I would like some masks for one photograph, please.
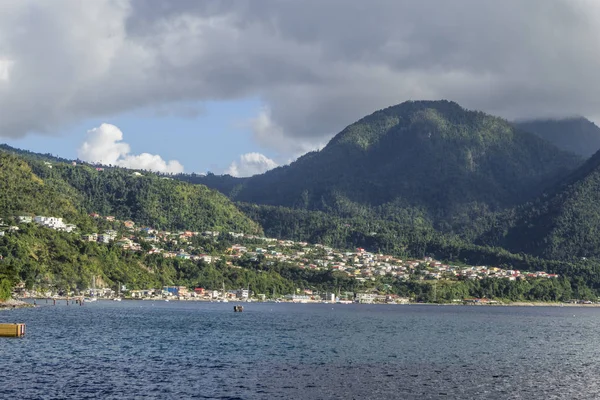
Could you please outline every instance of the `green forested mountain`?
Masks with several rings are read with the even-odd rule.
[[[451,298],[459,293],[498,295],[513,299],[591,298],[600,288],[600,153],[582,164],[582,159],[498,118],[465,109],[449,101],[408,102],[376,112],[345,128],[322,150],[307,154],[292,164],[246,179],[223,176],[180,175],[175,177],[118,168],[98,168],[4,146],[0,147],[0,217],[9,222],[14,215],[56,215],[78,225],[82,231],[99,231],[101,227],[88,213],[98,213],[166,230],[211,230],[262,233],[272,237],[306,241],[347,249],[358,247],[404,257],[430,256],[452,262],[529,270],[543,270],[563,276],[560,281],[529,283],[460,282],[440,289],[439,296]],[[156,255],[127,253],[118,247],[81,242],[71,235],[29,225],[0,239],[0,297],[7,293],[6,282],[26,281],[70,288],[85,288],[93,275],[110,285],[123,281],[133,288],[166,284],[213,285],[223,280],[233,285],[251,281],[257,289],[291,290],[300,283],[324,289],[339,286],[354,290],[355,281],[328,271],[314,272],[263,262],[252,262],[237,271],[221,264],[209,266],[184,260],[164,259]],[[411,293],[426,300],[432,295],[427,283],[412,282],[399,284],[389,281],[396,293]]]
[[[72,220],[80,217],[80,199],[77,193],[64,182],[56,181],[46,182],[34,173],[29,163],[17,156],[0,151],[0,216],[5,218],[23,214],[55,214]]]
[[[56,231],[32,224],[22,226],[19,231],[0,237],[0,300],[7,296],[2,291],[2,281],[14,284],[22,280],[28,288],[57,288],[65,291],[74,290],[83,290],[89,288],[94,276],[99,287],[111,287],[116,289],[119,282],[132,289],[156,288],[165,285],[179,285],[209,287],[220,287],[222,283],[228,288],[237,288],[250,284],[257,290],[268,292],[275,288],[281,292],[293,290],[295,286],[291,280],[282,278],[278,273],[260,273],[256,271],[227,268],[223,261],[209,265],[188,260],[164,258],[160,254],[149,255],[144,252],[129,252],[114,244],[106,245],[81,241],[78,235]]]
[[[65,163],[54,163],[50,166],[32,157],[26,159],[13,154],[0,151],[0,180],[3,189],[0,193],[0,217],[7,217],[23,214],[46,214],[63,217],[76,223],[81,220],[82,215],[94,212],[103,215],[111,215],[123,220],[132,220],[137,223],[163,229],[220,230],[256,233],[261,231],[260,227],[239,211],[235,205],[223,195],[202,185],[193,185],[149,173],[141,173],[124,169],[112,168],[99,171],[88,165],[73,165]]]
[[[541,270],[567,277],[576,294],[581,295],[587,293],[584,297],[592,296],[590,289],[596,291],[600,290],[600,261],[596,259],[553,260],[524,253],[511,252],[499,246],[478,245],[451,234],[444,234],[429,227],[411,227],[392,221],[358,217],[342,218],[321,212],[285,208],[281,207],[249,204],[239,204],[243,211],[262,225],[267,235],[299,241],[303,240],[341,248],[365,247],[371,251],[411,258],[420,258],[427,256],[454,263],[464,263],[470,265],[493,265],[509,269],[532,270]],[[489,288],[489,293],[498,293],[499,287],[498,281]],[[517,284],[511,286],[512,290],[520,291]],[[512,300],[525,299],[517,296]],[[469,291],[473,296],[473,287]]]
[[[489,212],[516,205],[529,199],[579,165],[580,159],[529,133],[518,130],[506,121],[480,112],[469,111],[450,101],[418,101],[404,103],[378,111],[345,128],[321,151],[306,154],[293,163],[247,179],[214,176],[187,178],[216,188],[237,201],[323,211],[342,216],[364,216],[383,217],[414,225],[427,225],[432,221],[437,228],[445,229],[458,222],[464,222]]]
[[[194,185],[149,173],[140,174],[129,170],[116,168],[99,171],[86,165],[74,166],[63,164],[50,169],[41,166],[35,171],[44,179],[55,179],[64,181],[76,190],[86,211],[99,213],[103,215],[113,215],[119,219],[130,219],[139,224],[152,226],[158,229],[187,229],[199,231],[204,230],[230,230],[238,232],[259,233],[261,228],[239,211],[233,203],[222,194],[203,185]]]
[[[13,223],[14,217],[22,215],[45,215],[65,218],[67,222],[76,224],[82,232],[97,232],[104,223],[87,216],[91,211],[162,229],[212,230],[262,233],[260,226],[247,217],[223,195],[202,185],[193,185],[148,173],[142,174],[122,169],[108,169],[101,171],[86,165],[73,165],[33,153],[17,152],[5,147],[0,153],[0,225]],[[80,241],[78,234],[58,232],[31,224],[4,235],[8,225],[4,225],[0,239],[0,299],[7,297],[11,285],[24,280],[27,285],[48,286],[67,290],[88,288],[93,275],[108,285],[115,286],[118,281],[133,288],[154,287],[166,284],[213,284],[216,280],[234,285],[251,282],[262,289],[274,284],[282,288],[293,285],[277,274],[267,275],[250,271],[236,272],[224,268],[203,266],[184,260],[167,260],[158,255],[153,256],[128,252],[115,245],[109,246]]]
[[[513,124],[518,128],[533,133],[557,146],[559,148],[579,155],[587,159],[600,149],[600,128],[586,118],[580,117],[572,117],[574,118],[556,119],[546,119],[517,122]]]
[[[534,201],[509,212],[502,214],[491,223],[490,229],[478,240],[482,243],[502,246],[513,251],[522,252],[557,259],[570,259],[600,257],[600,152],[598,152],[560,184]]]

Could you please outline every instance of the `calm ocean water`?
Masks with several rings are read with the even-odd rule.
[[[21,339],[0,338],[0,398],[49,399],[75,398],[236,399],[537,399],[600,399],[600,308],[552,307],[481,307],[373,305],[247,304],[243,313],[233,313],[233,304],[212,303],[129,301],[88,303],[84,306],[47,305],[41,300],[38,308],[0,312],[0,322],[26,322],[27,336]]]

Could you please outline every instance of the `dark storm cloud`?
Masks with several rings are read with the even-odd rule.
[[[581,114],[593,117],[600,115],[599,83],[596,77],[600,62],[596,43],[600,33],[600,4],[589,0],[480,0],[376,1],[344,0],[179,1],[137,0],[80,3],[68,1],[57,2],[9,1],[0,17],[0,133],[5,136],[19,136],[31,131],[57,131],[62,125],[87,117],[97,117],[148,106],[163,110],[186,101],[227,100],[253,96],[261,97],[266,107],[251,123],[259,143],[292,155],[319,145],[348,124],[373,110],[410,99],[452,99],[472,109],[480,109],[510,118]]]

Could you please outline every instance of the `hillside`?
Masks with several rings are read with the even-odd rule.
[[[46,182],[34,173],[29,163],[17,156],[0,151],[0,187],[0,218],[5,218],[23,214],[56,214],[71,219],[80,217],[80,211],[79,207],[80,199],[77,194],[64,182]]]
[[[583,257],[600,257],[600,151],[560,184],[536,200],[498,217],[489,231],[479,239],[480,243],[504,246],[508,249],[555,259],[575,259]]]
[[[333,138],[323,150],[305,155],[293,163],[247,179],[233,179],[229,177],[197,177],[194,181],[216,188],[237,201],[323,211],[343,216],[368,215],[388,218],[414,225],[426,225],[431,222],[443,230],[458,222],[464,222],[489,212],[513,206],[529,199],[579,165],[580,159],[531,134],[518,130],[504,120],[479,112],[465,110],[455,103],[446,101],[420,101],[404,103],[378,111],[349,126]]]
[[[518,122],[514,123],[517,128],[533,133],[546,140],[552,143],[560,149],[588,158],[600,149],[600,128],[586,118],[580,117],[573,117],[575,118],[536,120]]]
[[[201,185],[193,185],[149,173],[141,173],[124,169],[107,169],[99,171],[88,165],[73,165],[65,163],[48,163],[36,160],[35,152],[25,158],[18,156],[13,152],[0,151],[0,179],[3,189],[0,193],[0,217],[9,217],[22,214],[32,215],[41,214],[64,217],[76,223],[86,222],[88,213],[98,213],[102,215],[112,215],[122,220],[132,220],[136,223],[166,229],[216,230],[260,233],[261,228],[239,211],[233,203],[220,193]]]
[[[239,203],[237,208],[224,196],[201,185],[193,185],[150,173],[120,169],[98,170],[92,166],[48,161],[32,153],[21,156],[0,151],[1,216],[12,224],[12,216],[23,214],[44,214],[66,217],[68,221],[76,223],[82,232],[100,232],[107,228],[119,230],[119,237],[129,237],[132,233],[120,224],[89,218],[88,213],[97,212],[161,229],[226,230],[258,232],[261,224],[269,236],[305,241],[349,249],[363,247],[375,252],[418,258],[429,256],[475,265],[495,265],[508,269],[543,270],[565,276],[555,284],[549,281],[521,283],[461,282],[449,287],[448,297],[457,296],[456,290],[470,296],[486,295],[517,299],[546,299],[569,298],[569,293],[582,298],[591,298],[600,285],[599,265],[594,261],[561,262],[509,252],[501,248],[472,244],[454,235],[443,234],[427,226],[408,227],[403,216],[395,220],[372,217],[384,208],[364,209],[351,216],[342,217],[317,211]],[[244,261],[243,268],[231,267],[222,260],[210,265],[188,259],[164,257],[149,251],[127,250],[118,243],[103,244],[84,241],[78,233],[58,232],[32,224],[20,224],[20,230],[8,230],[0,238],[0,299],[7,296],[12,285],[22,282],[28,287],[79,291],[89,287],[93,276],[103,286],[115,287],[119,282],[132,289],[176,285],[218,287],[224,282],[230,287],[240,287],[248,283],[261,292],[291,291],[299,287],[317,287],[323,290],[342,287],[352,291],[359,286],[358,281],[331,271],[313,271],[285,266],[265,259]],[[397,293],[431,300],[430,284],[411,281],[386,280],[376,283]],[[193,244],[196,253],[225,254],[235,242],[215,242],[211,237]],[[151,250],[150,243],[138,237],[143,250]],[[168,251],[180,251],[181,245],[167,243]],[[442,284],[437,295],[443,297]],[[419,219],[417,211],[412,216]]]

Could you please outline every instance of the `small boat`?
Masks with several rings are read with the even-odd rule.
[[[119,297],[117,297],[112,300],[114,301],[118,301],[119,302],[123,300]]]
[[[88,298],[84,298],[84,302],[93,302],[97,301],[97,298],[93,297],[86,297]]]
[[[165,299],[165,302],[169,302],[169,299]]]

